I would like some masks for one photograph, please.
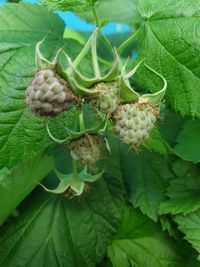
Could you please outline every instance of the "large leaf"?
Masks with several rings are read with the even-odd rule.
[[[7,217],[13,212],[18,205],[33,189],[37,184],[40,181],[53,169],[54,165],[54,161],[53,157],[46,155],[41,155],[36,158],[29,160],[21,165],[9,171],[5,175],[5,168],[1,170],[0,175],[1,173],[0,184],[0,226],[4,222]]]
[[[59,10],[66,11],[70,10],[71,11],[75,11],[79,12],[85,10],[86,8],[86,10],[92,7],[97,0],[40,0],[40,2],[46,6],[51,10]]]
[[[174,220],[179,226],[179,230],[181,230],[185,235],[185,239],[192,244],[193,248],[195,248],[198,252],[200,254],[200,210],[197,210],[196,212],[188,214],[189,215],[177,215]],[[200,260],[200,255],[199,255],[198,259]]]
[[[178,161],[174,166],[176,172],[183,174],[176,179],[171,181],[169,186],[167,190],[167,194],[170,199],[160,204],[160,213],[169,213],[173,214],[184,213],[184,214],[189,213],[195,211],[200,208],[200,173],[198,168],[188,164],[183,161]]]
[[[0,266],[12,267],[15,265],[19,266],[40,267],[45,266],[54,267],[58,266],[83,267],[95,267],[97,262],[101,261],[112,236],[119,224],[124,204],[123,199],[123,192],[121,183],[116,179],[108,179],[107,181],[103,180],[93,184],[89,193],[78,199],[68,200],[62,195],[57,197],[51,194],[35,192],[32,197],[32,201],[28,206],[25,212],[18,220],[14,220],[12,223],[1,228],[0,233]]]
[[[176,142],[176,140],[177,136],[185,122],[185,119],[182,117],[177,113],[176,113],[170,109],[165,107],[162,111],[161,109],[161,117],[164,118],[158,121],[159,125],[159,129],[161,133],[162,136],[167,143],[173,147]]]
[[[180,132],[177,139],[177,145],[175,146],[175,150],[178,155],[185,160],[191,161],[195,163],[196,163],[200,162],[200,140],[199,136],[200,130],[200,120],[190,120],[184,124],[183,128]]]
[[[37,5],[27,4],[21,4],[17,5],[8,5],[0,8],[0,90],[1,94],[0,103],[0,167],[6,166],[10,168],[20,161],[25,160],[29,157],[35,156],[44,151],[52,142],[46,132],[45,125],[43,120],[31,114],[25,103],[25,90],[33,78],[36,69],[34,61],[34,56],[36,43],[43,38],[48,33],[44,47],[44,52],[48,57],[52,56],[57,48],[63,45],[62,37],[64,30],[64,24],[58,16],[49,12],[43,7]],[[80,46],[74,41],[68,41],[67,51],[72,55],[80,50]],[[69,122],[68,115],[64,119]],[[72,124],[75,119],[70,117]]]
[[[146,150],[139,153],[128,152],[123,150],[121,159],[123,171],[123,174],[129,187],[129,201],[136,207],[140,207],[141,211],[152,219],[156,221],[158,218],[158,211],[160,203],[165,200],[165,189],[168,182],[168,179],[172,177],[171,173],[168,169],[167,164],[164,158],[158,154],[152,153]]]
[[[184,255],[181,244],[170,238],[166,233],[162,232],[160,226],[156,224],[146,217],[139,212],[134,210],[127,210],[125,214],[120,228],[117,234],[114,238],[111,244],[108,249],[108,254],[111,261],[114,267],[131,267],[133,266],[142,267],[146,266],[151,267],[175,267],[198,266],[198,264],[193,261],[191,252]]]
[[[194,117],[200,117],[200,93],[199,89],[200,85],[200,70],[198,67],[200,60],[199,46],[200,38],[200,17],[199,0],[194,0],[190,1],[186,0],[168,0],[164,1],[156,0],[140,0],[139,2],[138,9],[144,21],[140,33],[141,48],[139,56],[146,59],[146,63],[152,67],[166,78],[168,82],[168,87],[166,95],[166,101],[177,111],[184,115],[188,115]],[[145,67],[142,67],[137,80],[140,85],[154,92],[161,86],[161,81]]]
[[[137,2],[137,0],[124,0],[123,2],[120,0],[108,0],[110,1],[104,0],[98,0],[95,6],[98,16],[101,20],[107,19],[111,22],[128,23],[134,22],[139,20],[139,17],[136,10]],[[79,13],[80,16],[86,20],[90,22],[94,22],[94,16],[90,10],[87,10],[89,11]]]

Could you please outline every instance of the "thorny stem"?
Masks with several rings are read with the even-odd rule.
[[[140,27],[138,30],[131,35],[128,39],[123,42],[117,50],[119,53],[122,53],[126,47],[136,39],[139,33],[140,29]]]

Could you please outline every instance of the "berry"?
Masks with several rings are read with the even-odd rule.
[[[29,107],[34,114],[41,116],[56,115],[66,110],[69,110],[72,104],[73,100],[73,93],[69,89],[66,82],[57,75],[53,69],[43,69],[36,73],[35,77],[31,84],[28,87],[26,91],[26,102]]]
[[[70,146],[70,150],[73,157],[74,158],[79,161],[85,166],[92,167],[101,157],[102,139],[100,136],[86,135],[85,136],[79,139],[72,142]]]
[[[146,103],[147,104],[134,103],[136,104],[126,104],[119,106],[115,114],[116,125],[115,125],[117,133],[121,140],[125,143],[130,145],[134,147],[137,147],[144,143],[146,139],[148,139],[152,129],[154,126],[156,119],[157,114],[158,116],[158,109]]]
[[[116,109],[119,103],[118,93],[119,89],[118,85],[116,82],[104,83],[106,82],[101,82],[97,84],[96,84],[94,88],[94,89],[99,91],[101,92],[97,101],[97,104],[101,111],[102,111],[109,114],[114,112]]]

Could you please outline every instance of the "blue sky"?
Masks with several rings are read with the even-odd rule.
[[[57,12],[63,19],[65,22],[68,28],[79,31],[91,31],[94,29],[94,25],[93,25],[82,20],[72,12]],[[111,34],[125,32],[129,30],[129,27],[126,25],[121,25],[115,23],[111,23],[104,27],[104,33],[107,34]],[[38,2],[37,0],[25,0],[23,2],[39,3]],[[0,0],[0,4],[3,4],[7,1],[3,0]]]

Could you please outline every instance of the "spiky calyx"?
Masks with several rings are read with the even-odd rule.
[[[72,142],[70,146],[70,149],[72,157],[79,161],[79,162],[85,166],[91,167],[95,165],[95,163],[101,159],[101,154],[102,146],[103,142],[101,137],[100,136],[90,135],[85,135],[85,136],[79,139]]]
[[[119,90],[119,86],[117,82],[99,82],[101,83],[97,83],[94,87],[94,89],[100,92],[99,96],[97,100],[97,104],[100,110],[105,113],[110,114],[114,112],[119,104],[119,96],[118,98]]]
[[[28,87],[26,91],[26,102],[29,107],[34,114],[41,116],[54,116],[62,112],[71,108],[74,96],[70,89],[68,87],[66,82],[52,69],[48,68],[49,69],[44,69],[37,72],[33,81]]]
[[[126,104],[119,106],[115,114],[116,123],[115,127],[118,135],[123,142],[130,145],[135,148],[139,147],[142,144],[148,139],[152,129],[154,126],[157,117],[159,113],[159,110],[155,107],[146,103],[136,103],[132,104]]]

